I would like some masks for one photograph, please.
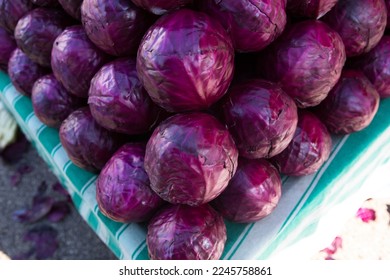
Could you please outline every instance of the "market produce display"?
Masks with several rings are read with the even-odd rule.
[[[16,90],[30,98],[37,118],[46,125],[57,128],[62,146],[71,161],[80,168],[97,174],[96,199],[101,215],[120,223],[144,223],[147,233],[145,237],[149,259],[221,259],[227,239],[226,223],[253,223],[273,215],[283,196],[283,176],[303,176],[317,172],[330,157],[333,134],[349,134],[366,129],[375,116],[382,100],[389,96],[390,65],[389,38],[385,33],[388,11],[384,0],[356,1],[349,0],[327,1],[259,0],[255,1],[205,0],[200,1],[86,0],[82,1],[0,0],[0,65],[6,70]]]
[[[18,21],[14,33],[15,39],[18,46],[30,59],[42,66],[46,67],[50,67],[51,63],[51,53],[54,41],[62,32],[67,25],[71,24],[71,23],[63,12],[57,9],[41,8],[36,8],[29,12]]]
[[[338,82],[335,86],[329,93],[325,100],[315,109],[319,116],[331,132],[336,133],[342,133],[346,134],[362,130],[370,124],[378,109],[380,97],[375,87],[361,71],[355,70],[345,70],[342,74]]]
[[[48,74],[36,80],[32,89],[31,99],[35,115],[39,118],[40,121],[50,127],[55,127],[59,128],[63,121],[74,111],[79,108],[87,105],[86,100],[70,94],[66,90],[61,83],[57,80],[53,74]]]
[[[233,0],[216,1],[212,0],[200,0],[199,3],[200,10],[219,20],[224,27],[229,33],[232,39],[233,45],[236,51],[241,52],[253,52],[262,50],[271,43],[281,34],[285,27],[286,21],[285,0],[263,1],[265,0],[243,0],[239,1]]]
[[[45,68],[34,62],[20,49],[16,48],[12,53],[10,58],[8,62],[8,73],[11,79],[13,84],[18,91],[22,94],[29,96],[31,96],[31,92],[34,84],[39,78],[49,73],[49,69]]]
[[[324,21],[332,28],[340,34],[344,44],[347,56],[351,57],[363,54],[369,52],[372,48],[376,46],[383,35],[387,24],[387,12],[384,0],[370,0],[366,1],[342,0],[337,2],[337,3],[331,11],[324,16]]]
[[[134,58],[119,58],[106,64],[96,73],[91,82],[88,95],[88,103],[91,109],[91,113],[99,124],[109,130],[130,135],[142,134],[151,131],[158,122],[162,109],[153,102],[139,80],[136,69],[136,62]]]
[[[144,167],[145,147],[145,143],[127,143],[120,148],[110,159],[104,167],[99,176],[96,186],[96,196],[99,207],[104,214],[114,220],[125,223],[132,222],[139,222],[148,221],[151,217],[165,202],[150,188],[150,181]]]

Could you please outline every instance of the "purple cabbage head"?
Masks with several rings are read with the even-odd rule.
[[[336,4],[338,0],[287,0],[287,9],[288,13],[298,18],[306,18],[319,19],[332,9]]]
[[[25,15],[28,12],[34,8],[33,4],[28,0],[0,0],[0,26],[2,27],[10,33],[13,34],[15,28],[19,19]]]
[[[161,109],[154,104],[138,79],[136,68],[136,60],[132,58],[120,58],[105,65],[99,70],[92,80],[90,88],[88,101],[92,114],[97,122],[102,126],[110,130],[127,134],[141,134],[150,131],[157,122]]]
[[[113,220],[124,223],[133,222],[142,222],[148,220],[157,209],[163,204],[163,200],[150,188],[150,182],[147,174],[144,168],[145,145],[141,143],[129,143],[122,146],[111,158],[104,167],[100,173],[96,185],[96,196],[100,211],[106,216]]]
[[[214,117],[205,113],[191,113],[177,114],[162,122],[154,131],[147,144],[145,159],[145,169],[149,176],[153,190],[168,202],[186,204],[194,206],[208,202],[218,196],[226,187],[236,170],[237,166],[238,152],[229,131]]]
[[[38,6],[47,7],[57,7],[59,4],[58,0],[31,0],[32,3]]]
[[[71,94],[84,98],[88,97],[88,92],[92,78],[100,68],[106,61],[108,57],[89,40],[82,26],[80,25],[67,27],[56,39],[54,43],[51,55],[51,66],[55,76]]]
[[[137,62],[137,69],[140,80],[151,97],[153,101],[168,111],[175,112],[206,109],[222,97],[226,92],[232,80],[234,65],[234,52],[230,37],[218,21],[203,13],[186,9],[182,9],[163,16],[146,32],[138,51]]]
[[[76,166],[92,172],[96,172],[100,171],[115,152],[124,143],[120,136],[110,132],[98,125],[92,116],[89,107],[83,107],[72,112],[63,122],[60,127],[59,134],[61,143],[70,159]]]
[[[282,191],[282,184],[280,175],[277,169],[271,163],[264,159],[247,159],[239,157],[238,166],[236,173],[229,183],[228,187],[215,199],[211,202],[213,207],[226,218],[234,222],[243,223],[255,222],[271,214],[278,204]]]
[[[337,84],[331,91],[328,96],[316,109],[318,115],[331,133],[342,134],[347,134],[362,130],[370,124],[378,109],[380,97],[376,89],[368,79],[361,71],[353,70],[345,70]]]
[[[141,40],[144,34],[151,24],[154,17],[142,9],[136,6],[130,0],[84,0],[81,7],[81,11],[82,23],[89,38],[94,44],[107,53],[114,56],[127,56],[136,54]]]
[[[194,1],[192,0],[132,0],[133,3],[138,6],[148,11],[157,15],[161,15],[170,11],[172,11],[183,7],[192,3]]]
[[[81,7],[83,0],[58,0],[58,1],[62,7],[69,15],[78,20],[81,20]]]
[[[326,127],[317,116],[310,112],[304,110],[300,110],[298,116],[298,124],[293,138],[287,148],[273,158],[272,160],[283,174],[291,176],[301,176],[314,173],[328,160],[332,146],[331,136]]]
[[[282,32],[286,24],[285,0],[243,0],[239,1],[235,0],[202,0],[200,6],[202,11],[207,13],[214,18],[218,19],[231,36],[235,50],[241,52],[253,52],[262,50],[277,38]]]
[[[23,51],[18,48],[16,48],[12,53],[8,63],[8,74],[15,88],[23,95],[30,96],[34,84],[36,80],[46,74],[49,71],[31,60]]]
[[[63,31],[69,22],[66,15],[61,10],[46,8],[36,8],[28,13],[18,21],[15,30],[15,39],[18,46],[31,60],[45,67],[50,67],[51,63],[51,53],[54,41]]]
[[[334,30],[339,33],[344,43],[347,57],[356,56],[368,52],[378,44],[384,33],[387,23],[387,12],[384,0],[367,0],[363,1],[349,0],[339,0],[332,10],[323,17],[323,20]]]
[[[376,47],[375,47],[369,52],[365,54],[358,57],[354,63],[356,68],[363,71],[366,76],[372,83],[375,87],[382,98],[390,97],[390,36],[384,35],[381,40]]]
[[[279,82],[287,94],[291,96],[299,107],[303,108],[318,105],[326,96],[339,79],[341,72],[346,60],[345,50],[341,37],[323,22],[312,20],[307,20],[295,24],[281,36],[279,40],[269,48],[262,53],[258,62],[258,68],[265,78],[274,82]]]
[[[268,81],[258,80],[248,80],[236,84],[231,87],[225,101],[222,106],[224,114],[225,121],[234,139],[241,156],[248,158],[269,158],[279,153],[286,148],[292,138],[297,125],[297,108],[293,100],[277,85]]]
[[[148,224],[146,240],[149,256],[153,260],[216,260],[220,259],[226,244],[227,236],[225,223],[221,215],[206,203],[199,206],[193,207],[186,205],[168,205],[157,213]]]
[[[5,65],[7,65],[9,60],[12,53],[16,48],[17,46],[13,36],[8,33],[4,28],[0,27],[0,64]]]
[[[47,125],[47,126],[59,128],[61,124],[72,112],[86,104],[86,100],[84,100],[68,93],[59,81],[55,78],[53,74],[48,74],[38,79],[33,85],[31,99],[35,114],[41,122]]]

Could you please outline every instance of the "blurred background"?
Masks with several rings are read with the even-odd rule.
[[[18,141],[1,152],[0,161],[0,259],[51,259],[96,260],[101,259],[106,260],[117,259],[114,255],[82,218],[74,207],[68,196],[46,164],[40,157],[33,146],[19,133]]]

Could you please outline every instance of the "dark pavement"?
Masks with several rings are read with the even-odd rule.
[[[0,156],[0,259],[4,258],[4,254],[11,258],[33,259],[42,258],[40,250],[43,250],[44,258],[59,260],[63,259],[72,260],[110,260],[116,258],[110,250],[99,238],[79,214],[70,202],[71,210],[64,219],[58,222],[49,221],[46,217],[34,222],[26,223],[15,220],[15,212],[21,209],[31,207],[33,198],[37,193],[39,187],[46,183],[47,189],[44,196],[49,196],[56,200],[63,200],[67,197],[51,188],[57,181],[55,176],[48,168],[45,162],[41,159],[33,146],[30,146],[28,150],[24,155],[22,159],[16,163],[8,164]],[[19,183],[15,185],[15,175],[18,171],[24,170]],[[54,232],[57,239],[58,246],[53,246],[53,241],[48,235]],[[37,238],[33,233],[40,233],[38,248],[33,241]],[[30,241],[24,239],[27,232],[30,232]],[[48,234],[47,229],[50,229]]]

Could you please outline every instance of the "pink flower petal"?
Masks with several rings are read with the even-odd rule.
[[[342,248],[342,238],[338,236],[332,241],[332,242],[330,246],[322,250],[321,251],[326,253],[328,256],[329,257],[337,252],[338,249]]]
[[[363,222],[368,223],[370,221],[374,221],[376,218],[376,213],[374,209],[368,208],[359,208],[356,214],[356,217],[360,218]]]

